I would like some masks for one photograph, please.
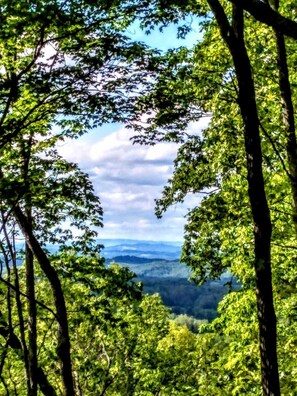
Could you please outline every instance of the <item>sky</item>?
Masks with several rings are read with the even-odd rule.
[[[161,197],[163,187],[172,174],[173,168],[173,162],[179,145],[172,143],[161,143],[155,146],[147,146],[133,145],[130,139],[134,132],[126,129],[121,124],[110,124],[94,130],[78,139],[73,141],[69,140],[59,144],[59,152],[67,159],[78,164],[82,170],[89,174],[96,192],[100,198],[104,213],[103,221],[105,226],[99,232],[99,238],[108,239],[130,239],[181,242],[183,237],[185,218],[188,209],[199,203],[199,197],[192,196],[187,198],[184,204],[175,205],[166,212],[161,220],[157,219],[154,213],[155,200]],[[192,31],[186,40],[176,40],[176,28],[172,26],[166,29],[162,35],[157,31],[147,37],[135,26],[129,29],[129,33],[133,39],[144,41],[154,47],[164,50],[174,46],[190,45],[196,41],[199,36],[198,27]],[[197,132],[207,125],[207,118],[202,118],[199,123],[190,125],[191,130]]]

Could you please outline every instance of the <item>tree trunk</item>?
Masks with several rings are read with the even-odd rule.
[[[296,234],[297,232],[297,146],[295,125],[294,112],[291,89],[289,78],[289,73],[287,61],[287,55],[284,35],[274,28],[275,38],[276,36],[277,56],[277,65],[279,77],[279,84],[281,96],[283,115],[283,119],[286,135],[286,147],[290,178],[293,202],[293,218]],[[278,11],[279,4],[278,0],[271,0],[272,8],[276,11]]]
[[[7,342],[7,346],[13,349],[20,358],[24,359],[24,354],[23,354],[21,341],[19,339],[13,332],[10,328],[9,324],[5,322],[5,320],[0,310],[1,325],[0,328],[0,334]],[[55,390],[49,382],[42,368],[38,366],[37,371],[37,376],[38,384],[42,393],[46,396],[57,396]]]
[[[2,225],[3,231],[8,249],[11,262],[13,266],[14,280],[14,286],[16,291],[15,297],[18,317],[19,323],[21,344],[23,353],[23,357],[25,369],[26,378],[27,392],[28,396],[30,396],[30,384],[29,377],[30,379],[29,368],[29,364],[28,351],[25,334],[25,327],[23,313],[23,305],[20,296],[20,288],[19,281],[18,270],[16,262],[16,253],[14,243],[10,239],[6,226],[6,221],[4,220]],[[3,213],[2,215],[2,221],[3,219]],[[12,237],[14,239],[14,233]],[[10,265],[7,263],[7,267]]]
[[[28,358],[29,380],[30,391],[29,392],[29,396],[37,396],[37,320],[37,314],[35,296],[34,258],[33,254],[27,242],[25,248],[26,287],[26,292],[28,299]],[[23,139],[21,143],[22,149],[23,165],[22,170],[24,182],[25,200],[26,204],[25,209],[26,216],[31,230],[32,228],[32,212],[31,189],[29,173],[32,145],[32,133],[28,139]]]
[[[269,4],[265,1],[255,0],[228,0],[239,7],[242,7],[248,12],[257,20],[269,26],[273,27],[283,34],[287,36],[292,38],[297,39],[297,23],[293,20],[283,16],[279,13],[272,9]]]
[[[62,369],[62,378],[65,396],[75,396],[72,372],[71,358],[70,353],[70,343],[68,327],[68,322],[66,306],[62,287],[59,278],[57,274],[33,233],[29,223],[19,206],[16,205],[14,209],[14,215],[31,250],[38,261],[42,270],[45,274],[51,285],[56,311],[58,330],[58,337],[57,354],[61,363]]]
[[[222,6],[218,0],[208,0],[220,28],[221,34],[229,49],[233,60],[239,89],[238,96],[239,105],[244,125],[244,133],[248,180],[248,191],[254,225],[254,265],[256,280],[257,311],[259,327],[259,339],[263,396],[280,396],[276,338],[276,319],[273,301],[271,266],[271,232],[272,228],[269,209],[266,197],[262,168],[262,153],[254,85],[249,58],[246,49],[243,36],[243,9],[233,6],[233,29],[230,25]]]
[[[41,367],[37,367],[37,379],[40,390],[45,396],[57,396],[57,394],[55,390],[49,382],[46,375]]]
[[[37,334],[37,323],[36,319],[37,315],[36,309],[35,294],[35,281],[34,276],[33,255],[30,247],[26,243],[26,293],[28,297],[28,354],[30,390],[30,396],[37,396]]]

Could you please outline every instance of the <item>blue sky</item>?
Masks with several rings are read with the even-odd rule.
[[[172,24],[167,27],[163,29],[162,34],[158,28],[154,29],[150,34],[146,34],[143,30],[141,30],[135,22],[127,31],[128,34],[132,39],[141,41],[151,46],[159,49],[165,51],[171,48],[175,48],[181,46],[192,46],[201,36],[200,30],[197,18],[188,17],[184,23],[191,26],[192,31],[188,33],[186,39],[177,39],[177,25]],[[183,23],[179,24],[182,25]]]
[[[152,147],[133,145],[130,141],[133,132],[118,124],[111,124],[92,131],[79,139],[60,144],[59,151],[66,158],[79,164],[82,169],[90,175],[96,192],[100,197],[104,212],[104,227],[99,233],[100,238],[117,238],[146,240],[183,241],[183,228],[187,209],[192,207],[199,202],[199,197],[189,197],[183,205],[177,205],[169,209],[161,220],[156,219],[154,212],[155,199],[161,197],[162,188],[171,176],[173,168],[172,163],[178,147],[176,144],[163,143]],[[156,31],[147,36],[136,27],[129,29],[130,36],[137,40],[144,41],[152,46],[162,50],[183,45],[192,45],[199,36],[197,23],[186,40],[176,40],[176,29],[173,25],[165,29],[163,33]],[[196,131],[207,126],[207,119],[203,119],[196,125],[191,125],[190,128]]]

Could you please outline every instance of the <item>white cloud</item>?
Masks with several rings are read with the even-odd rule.
[[[154,214],[155,199],[160,198],[163,187],[172,174],[173,167],[172,163],[176,155],[178,145],[173,143],[163,143],[153,146],[145,146],[133,145],[130,139],[133,133],[119,126],[119,129],[103,137],[92,133],[92,139],[80,139],[59,144],[59,153],[69,160],[78,163],[81,168],[90,175],[93,185],[101,200],[104,212],[104,228],[100,234],[102,238],[122,238],[182,241],[183,229],[187,209],[197,204],[197,197],[189,197],[184,205],[177,205],[169,209],[162,220],[157,220]],[[206,126],[204,119],[200,125],[191,125],[191,132],[197,131]]]
[[[160,143],[160,144],[153,146],[149,147],[147,151],[146,152],[145,160],[150,161],[162,161],[166,162],[170,160],[171,163],[173,161],[171,160],[175,157],[177,149],[177,145],[175,144],[170,144]]]

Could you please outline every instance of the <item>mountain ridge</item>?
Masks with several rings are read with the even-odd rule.
[[[102,251],[102,255],[107,259],[111,259],[115,257],[122,256],[132,256],[142,258],[152,259],[175,260],[179,260],[181,252],[181,243],[177,242],[157,241],[140,240],[124,239],[102,239],[97,241],[104,246]]]

